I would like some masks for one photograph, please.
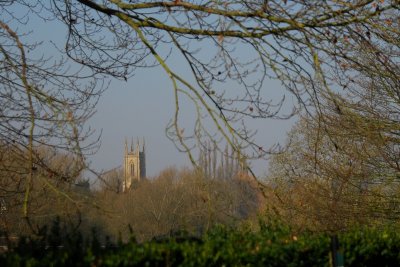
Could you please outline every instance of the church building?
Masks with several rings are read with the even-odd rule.
[[[132,140],[129,148],[128,145],[127,140],[125,140],[124,166],[124,171],[123,192],[124,192],[130,189],[132,185],[136,182],[138,182],[146,177],[145,153],[145,144],[144,139],[141,145],[138,139],[135,148],[133,140]]]

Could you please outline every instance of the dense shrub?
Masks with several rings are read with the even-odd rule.
[[[274,222],[266,224],[261,222],[259,231],[255,232],[248,229],[229,229],[223,226],[215,227],[200,239],[181,234],[175,237],[161,238],[140,244],[132,237],[130,242],[113,245],[106,242],[102,245],[95,237],[95,232],[90,240],[84,242],[79,234],[64,234],[61,241],[57,225],[53,226],[50,235],[34,239],[21,239],[19,245],[0,256],[0,266],[151,266],[329,266],[330,240],[328,234],[321,234],[303,233],[299,235],[294,235],[289,227]],[[400,236],[394,228],[358,228],[339,235],[345,259],[345,266],[397,266],[400,261],[399,253],[400,249]]]
[[[397,229],[393,227],[377,228],[370,228],[364,227],[361,229],[355,229],[340,235],[343,250],[346,263],[346,266],[376,266],[385,267],[400,266],[400,235]]]

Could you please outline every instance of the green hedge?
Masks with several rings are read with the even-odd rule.
[[[102,247],[95,237],[85,243],[79,234],[65,234],[61,237],[61,233],[54,230],[48,235],[42,238],[32,239],[21,239],[18,246],[6,253],[0,254],[0,266],[329,266],[330,242],[329,236],[325,234],[304,233],[300,235],[293,235],[288,227],[274,223],[268,225],[263,223],[260,230],[256,232],[248,230],[235,230],[222,227],[216,227],[200,239],[183,235],[139,244],[133,239],[125,244],[112,245],[108,242]],[[394,228],[358,228],[339,235],[341,246],[344,252],[345,266],[399,266],[400,236]]]
[[[376,228],[364,228],[360,229],[355,229],[340,235],[340,241],[342,245],[344,253],[346,266],[376,266],[385,267],[400,266],[400,233],[395,227],[387,227],[382,229]]]

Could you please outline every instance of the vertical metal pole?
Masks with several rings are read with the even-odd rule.
[[[338,242],[337,236],[336,234],[331,236],[331,253],[332,267],[337,267],[337,258]]]
[[[332,267],[344,267],[344,261],[343,252],[339,249],[340,247],[339,240],[337,234],[335,234],[331,236],[331,253]]]

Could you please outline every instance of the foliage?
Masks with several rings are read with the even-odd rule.
[[[232,229],[217,225],[200,239],[189,236],[184,233],[168,238],[139,243],[132,237],[128,243],[121,243],[114,245],[106,242],[102,246],[94,233],[90,241],[84,241],[79,233],[67,234],[60,238],[60,230],[55,230],[61,225],[55,222],[49,235],[34,239],[22,239],[17,247],[5,253],[0,255],[0,265],[5,266],[70,266],[136,266],[329,266],[330,239],[327,234],[318,234],[307,232],[296,234],[287,225],[275,220],[268,222],[260,222],[260,230],[252,231],[247,228]],[[395,266],[399,261],[400,235],[395,227],[377,228],[356,227],[350,231],[340,234],[339,238],[344,254],[346,266]]]
[[[398,266],[400,259],[400,236],[397,227],[371,228],[364,227],[361,231],[353,230],[340,236],[344,253],[346,264],[346,266]]]

